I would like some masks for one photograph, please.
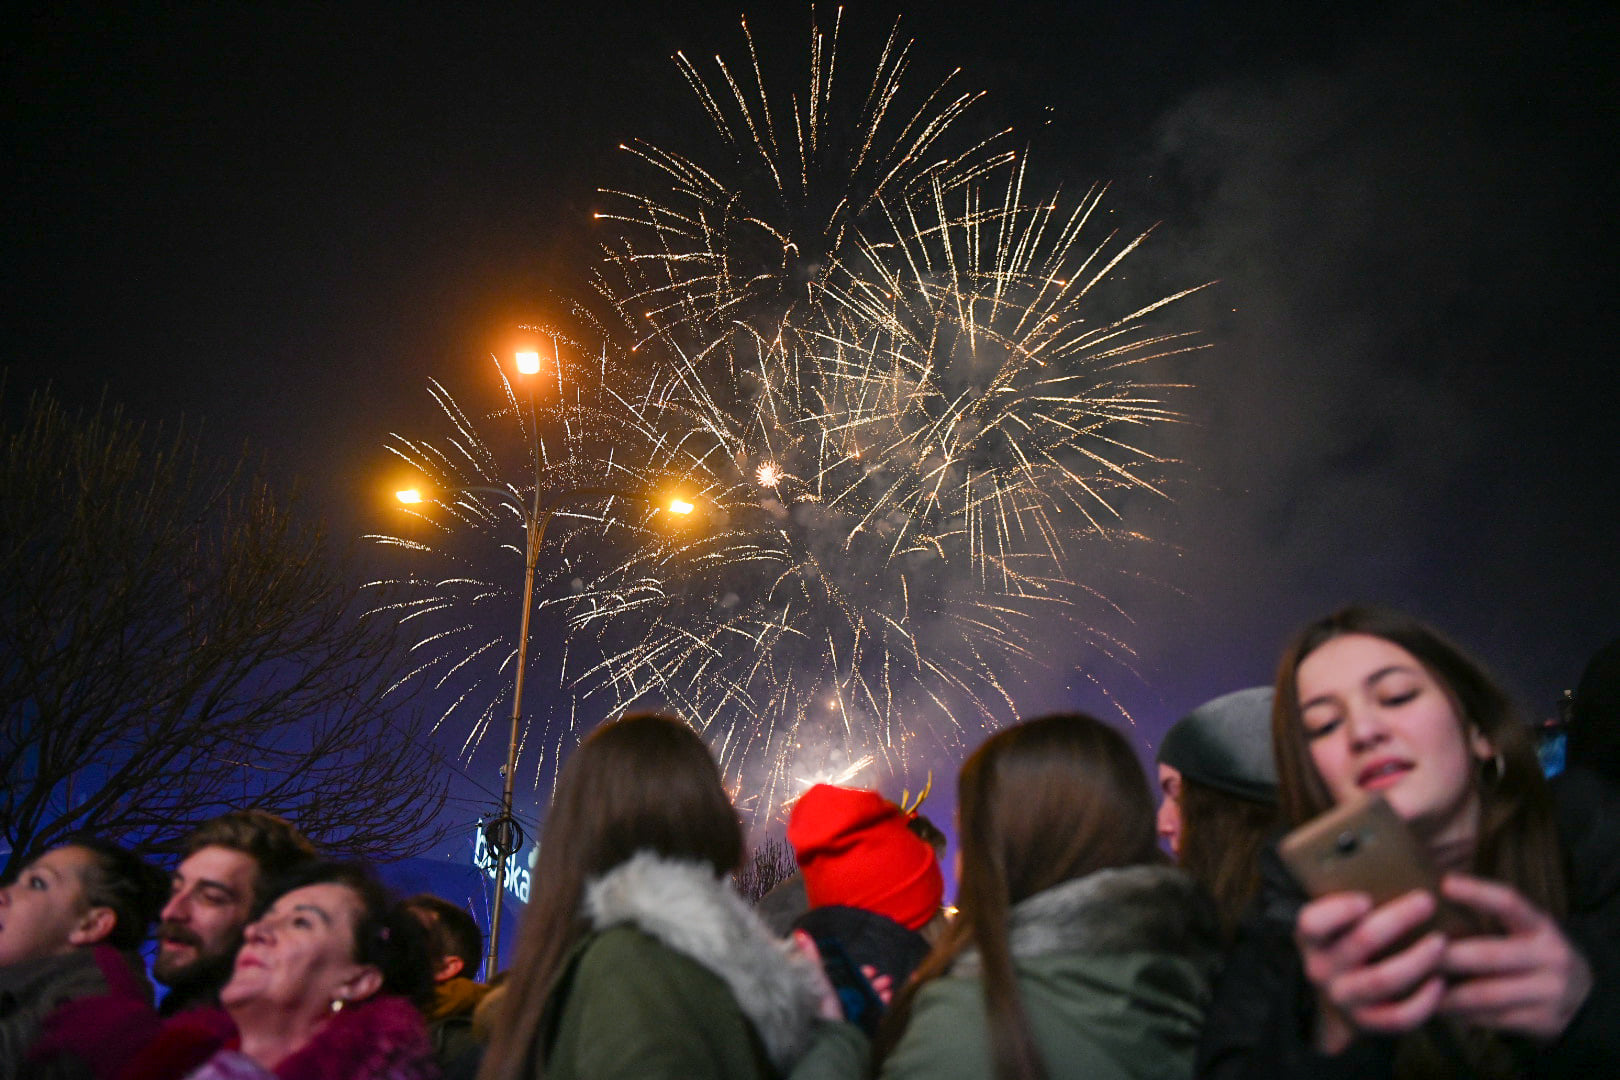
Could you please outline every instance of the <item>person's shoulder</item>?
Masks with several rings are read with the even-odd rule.
[[[579,962],[582,968],[591,968],[628,962],[640,963],[658,962],[666,957],[679,955],[647,932],[631,924],[619,924],[591,934],[579,947]]]
[[[1575,907],[1582,908],[1605,905],[1620,898],[1620,788],[1606,777],[1581,768],[1570,768],[1551,781],[1557,827],[1573,876]]]
[[[1548,781],[1561,828],[1589,822],[1596,817],[1608,824],[1616,824],[1620,816],[1620,786],[1607,776],[1578,766],[1571,766]],[[1615,838],[1616,844],[1620,844],[1620,838]]]
[[[929,981],[916,992],[905,1032],[884,1065],[882,1080],[905,1080],[912,1077],[979,1077],[991,1075],[989,1038],[983,991],[978,977],[947,975]]]
[[[596,985],[604,983],[631,983],[684,988],[684,992],[695,993],[718,986],[723,987],[723,980],[707,967],[636,926],[621,924],[592,934],[581,946],[577,960],[576,981]]]

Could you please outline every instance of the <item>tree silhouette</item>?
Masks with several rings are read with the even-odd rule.
[[[769,891],[796,871],[797,866],[791,846],[781,837],[767,836],[752,852],[734,876],[737,890],[741,896],[751,904],[757,904]]]
[[[417,852],[437,841],[446,782],[415,716],[383,708],[379,693],[402,670],[390,628],[358,617],[352,586],[320,530],[298,520],[295,501],[279,499],[242,458],[223,464],[207,460],[189,434],[149,434],[114,406],[72,415],[46,393],[33,396],[18,422],[0,431],[0,829],[12,868],[78,829],[92,829],[149,852],[169,849],[191,826],[229,807],[258,806],[288,815],[315,841],[342,855],[387,859]]]

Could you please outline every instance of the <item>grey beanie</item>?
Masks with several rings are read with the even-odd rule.
[[[1179,770],[1184,777],[1241,798],[1270,803],[1277,801],[1277,776],[1271,745],[1270,718],[1273,695],[1272,687],[1255,687],[1230,693],[1205,703],[1173,725],[1164,738],[1157,754],[1158,761]]]

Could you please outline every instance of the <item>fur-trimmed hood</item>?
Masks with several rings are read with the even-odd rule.
[[[643,851],[587,885],[584,908],[587,918],[597,932],[622,924],[631,925],[715,974],[723,981],[761,1039],[774,1065],[785,1073],[808,1046],[819,995],[814,967],[789,941],[774,938],[746,902],[707,864],[669,860]]]
[[[1219,919],[1207,894],[1183,871],[1167,866],[1140,865],[1102,870],[1062,883],[1015,904],[1010,916],[1009,949],[1015,961],[1060,953],[1102,955],[1150,951],[1186,957],[1210,975],[1220,960]],[[952,974],[977,975],[981,969],[977,949],[965,949],[952,966]]]

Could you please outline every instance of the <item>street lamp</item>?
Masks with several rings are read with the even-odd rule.
[[[565,505],[603,498],[620,498],[652,505],[681,516],[691,515],[695,504],[677,496],[661,502],[644,493],[603,486],[577,486],[543,495],[537,478],[532,504],[526,504],[513,490],[493,487],[466,487],[455,489],[457,494],[487,494],[511,504],[522,515],[526,537],[525,570],[508,748],[504,765],[500,815],[483,825],[486,845],[496,863],[495,902],[485,962],[485,981],[492,979],[498,970],[499,937],[508,861],[521,845],[521,834],[513,813],[515,765],[519,740],[534,577],[544,535],[554,513]],[[396,491],[396,498],[404,504],[420,504],[424,498],[417,488]]]

